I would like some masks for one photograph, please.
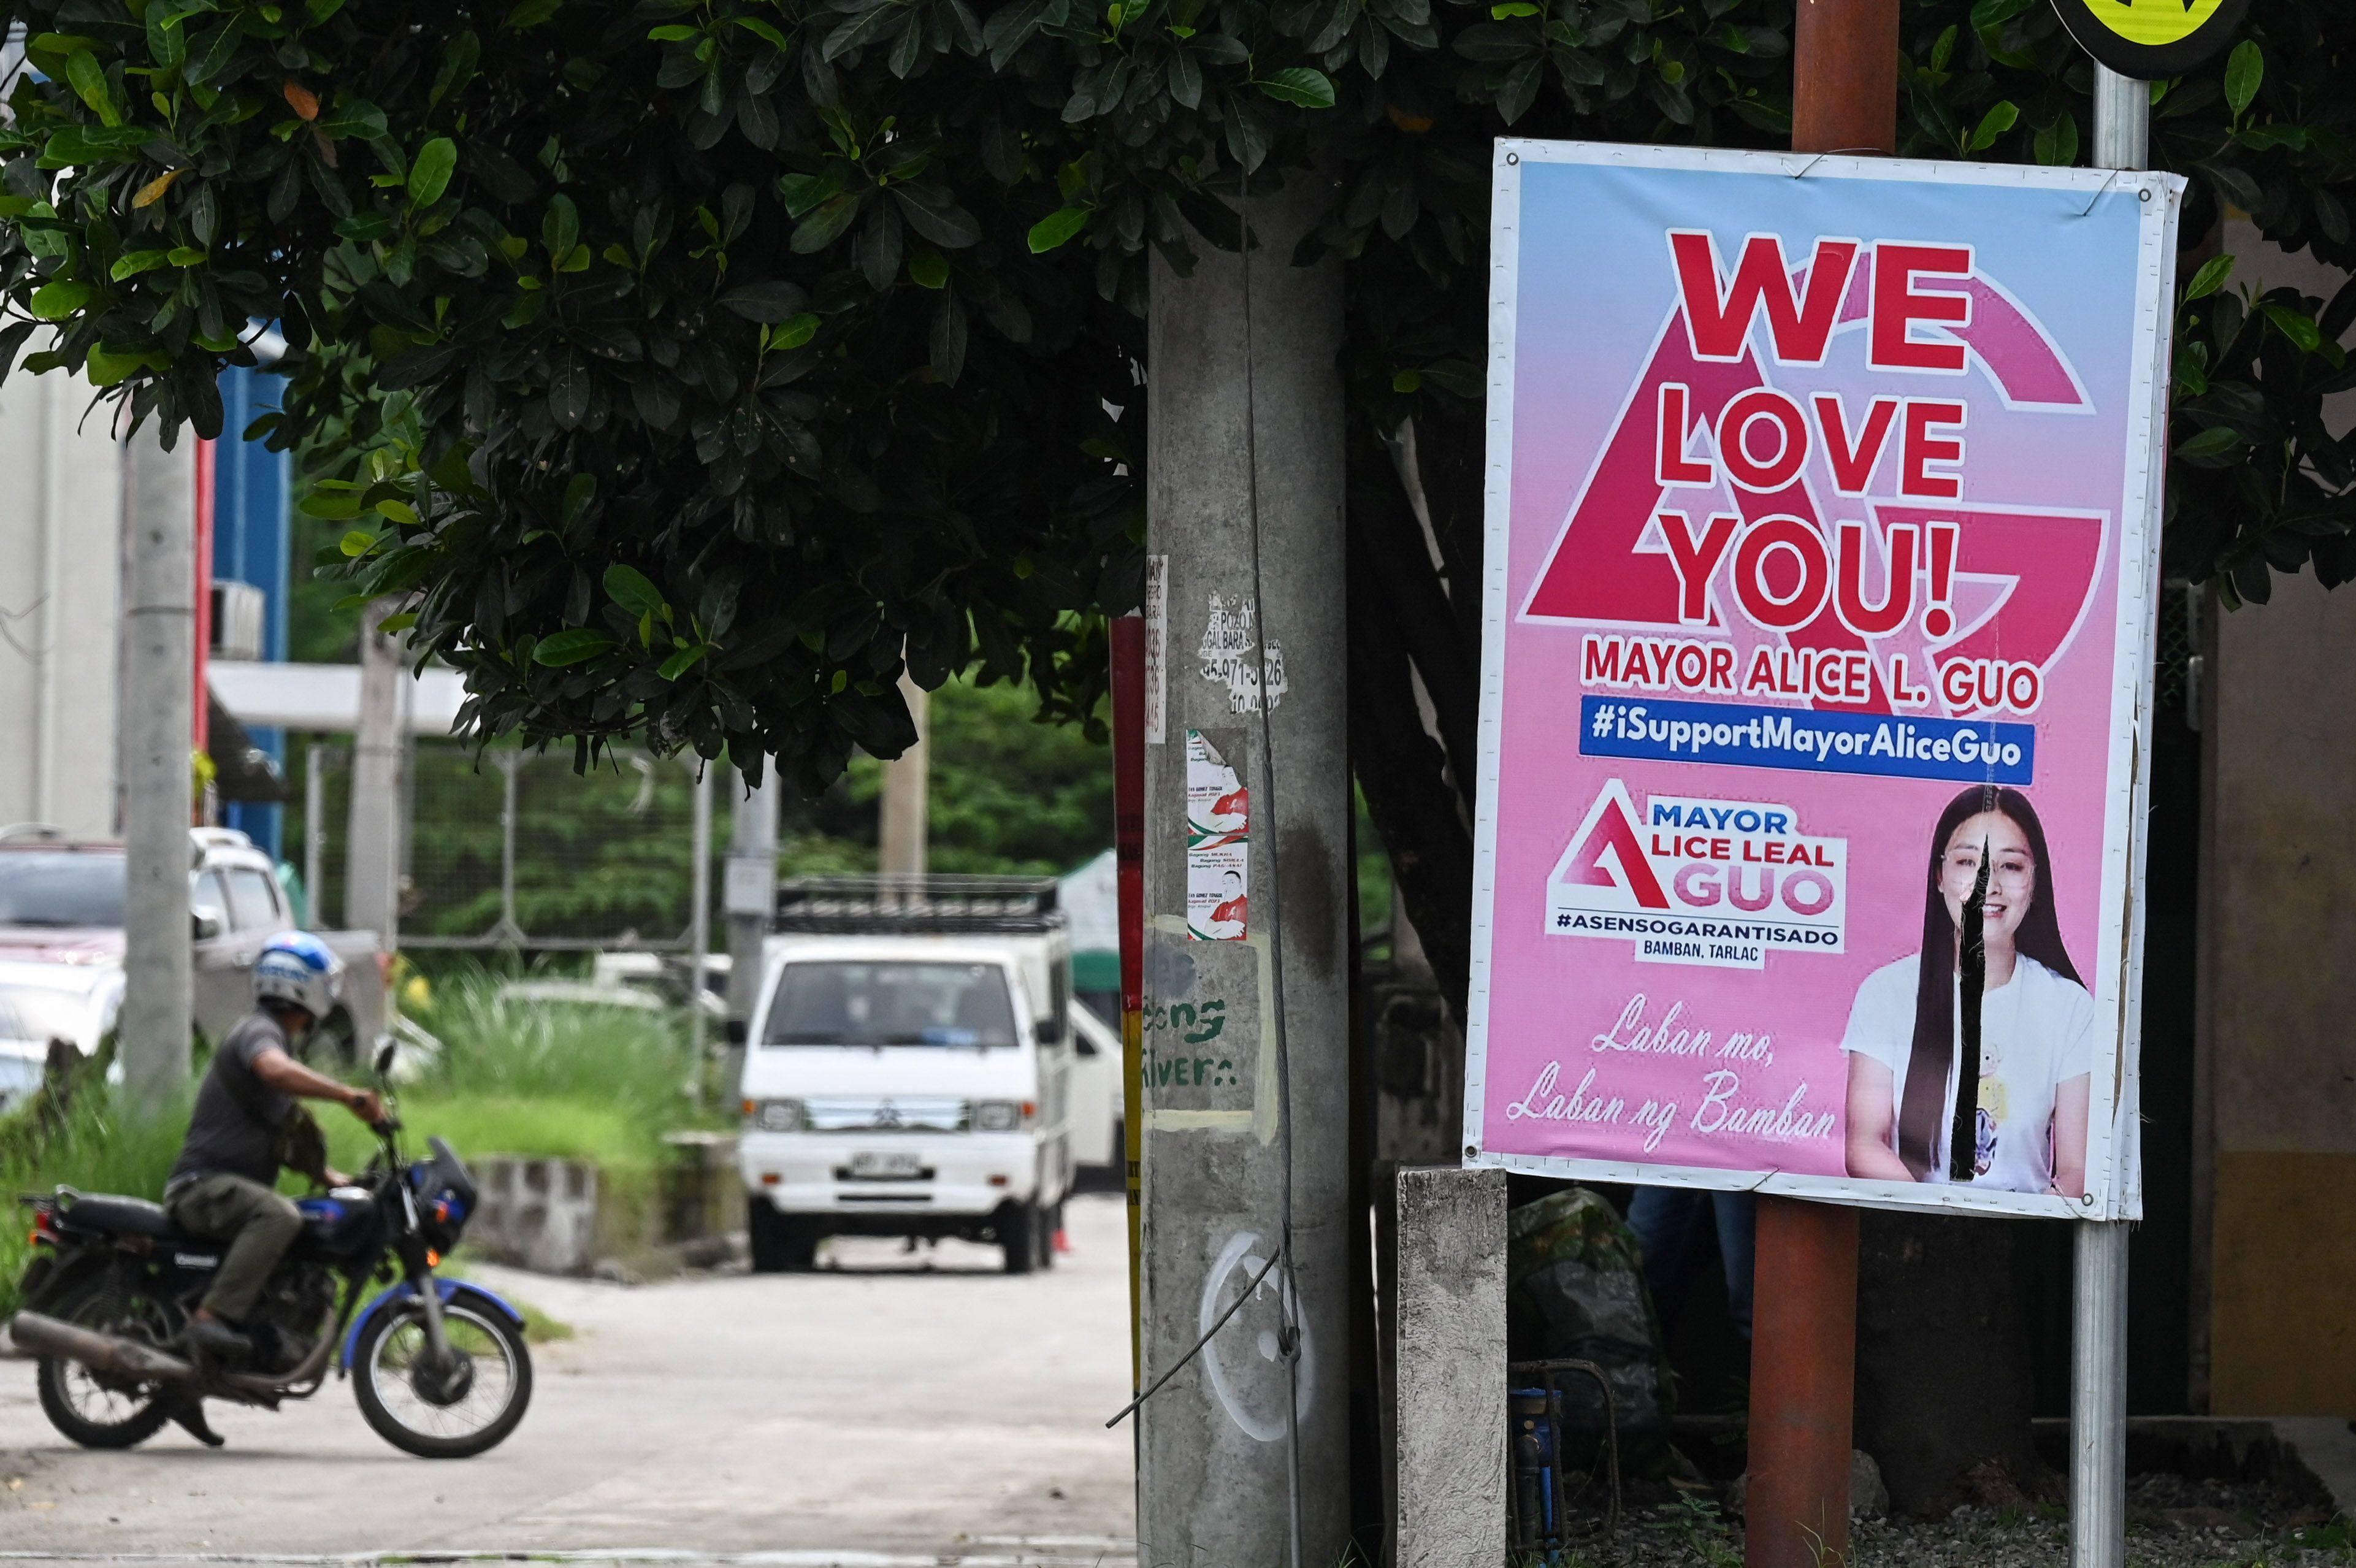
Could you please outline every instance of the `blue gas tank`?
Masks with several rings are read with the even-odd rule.
[[[346,1255],[367,1248],[378,1236],[377,1202],[371,1195],[356,1188],[341,1188],[328,1197],[305,1197],[296,1201],[305,1223],[301,1240],[305,1249],[332,1256]]]

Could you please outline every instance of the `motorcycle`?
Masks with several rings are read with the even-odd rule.
[[[69,1187],[19,1200],[32,1210],[35,1252],[19,1294],[27,1306],[10,1323],[16,1344],[38,1357],[38,1402],[57,1430],[84,1447],[131,1448],[176,1419],[209,1442],[199,1402],[213,1398],[269,1409],[318,1393],[331,1375],[350,1378],[363,1418],[389,1444],[423,1458],[463,1458],[484,1453],[504,1440],[524,1417],[533,1372],[519,1312],[474,1283],[436,1278],[436,1266],[457,1243],[477,1204],[477,1188],[460,1159],[440,1137],[428,1138],[429,1158],[404,1159],[389,1086],[377,1153],[358,1184],[297,1201],[304,1223],[248,1325],[258,1343],[254,1365],[225,1366],[185,1350],[182,1331],[220,1264],[224,1245],[177,1232],[161,1205],[135,1197],[80,1193]],[[389,1042],[375,1060],[380,1082],[391,1064]]]

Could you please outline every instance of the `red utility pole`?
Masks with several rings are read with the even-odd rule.
[[[1762,1196],[1758,1202],[1745,1554],[1746,1568],[1807,1568],[1847,1561],[1852,1443],[1858,1234],[1858,1209],[1789,1197]],[[1800,0],[1795,24],[1793,148],[1795,152],[1895,154],[1899,52],[1899,0]]]

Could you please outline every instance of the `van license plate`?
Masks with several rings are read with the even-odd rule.
[[[923,1173],[918,1155],[908,1152],[860,1152],[850,1156],[849,1173],[852,1177],[866,1179],[906,1179],[917,1177]]]

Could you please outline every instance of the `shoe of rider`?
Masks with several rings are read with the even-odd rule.
[[[188,1235],[226,1244],[226,1250],[203,1302],[187,1325],[190,1342],[218,1355],[251,1355],[252,1346],[238,1326],[252,1319],[268,1279],[302,1228],[300,1212],[274,1189],[280,1170],[281,1135],[299,1098],[334,1101],[370,1126],[383,1120],[384,1107],[376,1092],[348,1086],[304,1066],[300,1058],[318,1022],[332,1014],[337,1000],[342,963],[316,937],[292,931],[269,940],[257,956],[251,976],[256,1009],[224,1034],[200,1085],[186,1140],[165,1189],[166,1207],[173,1226]],[[329,1170],[330,1186],[343,1179]]]
[[[218,1316],[199,1315],[191,1317],[186,1326],[185,1337],[193,1348],[216,1363],[242,1364],[253,1359],[255,1347],[252,1337],[235,1324]]]

